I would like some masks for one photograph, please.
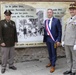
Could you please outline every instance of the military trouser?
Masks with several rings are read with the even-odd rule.
[[[72,72],[76,72],[76,50],[73,50],[73,46],[71,46],[65,45],[65,50],[67,61],[68,66],[71,71],[72,69]]]
[[[14,60],[15,51],[14,47],[1,47],[1,54],[2,58],[1,56],[1,62],[2,68],[6,69],[7,63],[9,64],[9,67],[13,66]]]

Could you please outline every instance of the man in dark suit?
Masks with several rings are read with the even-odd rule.
[[[62,33],[61,24],[59,19],[53,17],[53,10],[52,9],[48,9],[47,12],[48,19],[45,20],[45,24],[44,33],[44,40],[42,41],[46,42],[47,48],[48,48],[50,63],[45,67],[51,67],[50,71],[51,73],[55,71],[55,65],[57,57],[56,50],[59,45],[60,47],[61,37]]]
[[[14,54],[15,56],[14,49],[15,51],[14,47],[15,43],[19,40],[17,40],[17,35],[15,22],[11,20],[11,14],[12,14],[10,10],[6,10],[4,13],[5,15],[5,19],[0,21],[0,40],[1,52],[1,56],[2,56],[1,60],[1,64],[2,70],[1,68],[1,73],[5,73],[8,59],[9,59],[9,63],[8,61],[9,65],[9,69],[16,70],[17,69],[14,65]]]

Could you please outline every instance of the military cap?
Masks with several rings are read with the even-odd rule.
[[[70,4],[69,10],[70,9],[76,9],[76,4]]]
[[[4,14],[7,16],[9,16],[13,13],[9,10],[5,10]]]

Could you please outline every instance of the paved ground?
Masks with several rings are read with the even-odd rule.
[[[6,71],[5,74],[1,74],[0,72],[0,75],[63,75],[63,72],[66,71],[67,67],[66,60],[65,58],[59,58],[57,61],[56,67],[56,71],[53,73],[48,72],[50,71],[50,68],[46,68],[45,65],[49,62],[48,59],[42,59],[39,61],[33,61],[27,62],[17,63],[14,65],[18,68],[17,69],[16,71],[10,70],[9,71],[8,66]],[[0,68],[1,70],[1,66]]]

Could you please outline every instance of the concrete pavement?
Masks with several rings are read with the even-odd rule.
[[[49,70],[50,72],[50,68],[47,68],[45,67],[47,63],[48,65],[49,61],[48,59],[42,59],[39,61],[31,61],[19,63],[15,63],[15,65],[17,68],[17,70],[15,71],[8,69],[8,66],[6,72],[3,74],[1,74],[1,71],[0,73],[0,75],[59,75],[63,75],[63,72],[67,70],[68,66],[67,68],[66,59],[67,58],[59,58],[57,61],[56,65],[56,69],[54,73],[50,73]],[[1,66],[0,69],[1,70]]]

